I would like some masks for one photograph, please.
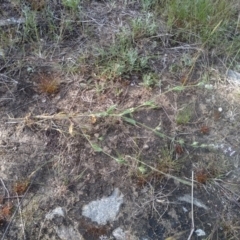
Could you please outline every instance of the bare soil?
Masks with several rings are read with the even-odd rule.
[[[188,239],[192,226],[192,216],[194,216],[194,232],[191,239],[240,239],[239,224],[239,180],[239,132],[240,126],[239,87],[230,84],[225,78],[220,65],[204,66],[204,58],[208,58],[207,53],[197,60],[196,66],[184,90],[180,91],[167,91],[172,87],[181,85],[182,56],[186,55],[190,58],[194,56],[195,50],[178,49],[162,46],[159,39],[152,46],[149,38],[147,46],[151,53],[159,52],[159,58],[151,62],[151,67],[159,76],[159,83],[150,89],[141,85],[142,79],[138,74],[134,73],[126,79],[115,79],[110,82],[95,78],[90,72],[68,72],[63,70],[71,60],[80,56],[84,49],[91,49],[92,45],[103,41],[117,14],[124,21],[126,13],[131,14],[138,9],[136,5],[125,9],[120,4],[112,9],[105,3],[95,1],[84,6],[86,13],[98,23],[91,23],[92,35],[72,33],[74,37],[67,38],[57,47],[55,43],[43,42],[41,48],[44,58],[29,49],[35,48],[28,43],[24,44],[25,52],[20,49],[12,49],[5,59],[0,60],[0,112],[1,116],[0,135],[0,152],[1,160],[0,177],[1,181],[0,192],[1,207],[0,232],[1,239],[61,239],[55,230],[54,225],[73,226],[83,239],[114,239],[112,231],[120,226],[126,233],[127,239]],[[124,194],[124,202],[116,220],[104,226],[99,226],[82,216],[82,207],[91,201],[110,195],[116,187]],[[41,92],[37,87],[38,76],[45,73],[51,75],[57,74],[60,83],[58,92],[51,94]],[[136,125],[118,116],[111,115],[98,117],[97,113],[105,111],[114,105],[118,106],[112,112],[118,114],[129,108],[136,108],[148,101],[154,102],[155,108],[145,106],[123,116],[136,121]],[[46,220],[46,214],[58,206],[66,210],[67,217],[66,222],[53,223]],[[206,208],[195,205],[191,213],[191,203],[178,199],[186,195],[191,196],[192,170],[194,174],[194,198],[199,200]],[[3,1],[1,10],[5,18],[20,16],[9,1]],[[187,123],[178,124],[176,120],[179,112],[187,106],[191,109],[190,119]],[[209,77],[208,83],[200,86],[196,86],[206,72]],[[196,236],[198,228],[205,232],[206,236]],[[91,144],[97,144],[103,151],[95,151]],[[146,174],[139,171],[139,166],[145,166]],[[170,72],[173,65],[180,70],[176,72]],[[105,22],[101,22],[101,16],[108,16]],[[176,178],[184,180],[189,184],[180,183]],[[97,90],[96,86],[101,86],[103,90]],[[166,62],[161,61],[167,55]],[[123,162],[116,162],[121,158]],[[162,172],[170,175],[166,177]]]

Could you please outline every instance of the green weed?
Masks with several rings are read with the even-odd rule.
[[[146,15],[142,16],[132,19],[130,23],[131,29],[132,38],[134,42],[138,40],[139,39],[146,37],[149,37],[155,34],[156,34],[158,27],[157,22],[156,24],[154,16],[153,14],[148,12]]]
[[[148,88],[154,87],[158,82],[160,82],[158,75],[154,73],[150,72],[150,73],[143,74],[143,83],[142,81],[141,85]]]
[[[189,122],[191,119],[192,115],[192,111],[191,107],[187,106],[180,110],[179,111],[176,116],[176,120],[177,124],[185,124],[189,123]]]
[[[157,169],[163,172],[168,173],[175,171],[177,171],[180,167],[180,163],[173,159],[173,155],[171,151],[167,148],[163,148],[161,152],[162,156],[161,157],[158,161]]]
[[[162,11],[167,4],[167,1],[165,0],[141,0],[141,4],[143,11],[150,11],[155,12],[157,13],[162,12]]]
[[[196,1],[186,0],[181,0],[165,1],[167,0],[154,1],[150,4],[148,0],[142,0],[142,8],[154,10],[156,18],[160,16],[165,19],[169,33],[174,34],[171,40],[171,44],[175,45],[181,43],[186,43],[203,44],[209,49],[215,49],[215,53],[219,55],[222,54],[227,54],[232,57],[234,57],[239,48],[239,22],[237,10],[237,2],[233,0],[228,1],[226,0],[200,0]],[[237,57],[239,58],[239,52]]]
[[[143,56],[139,56],[138,50],[136,48],[130,47],[116,43],[108,48],[109,49],[99,49],[99,53],[98,58],[96,64],[97,75],[102,79],[114,79],[122,76],[131,74],[135,72],[141,72],[145,69],[149,68],[148,63],[148,58]]]
[[[24,9],[22,10],[25,21],[23,27],[23,39],[26,41],[32,40],[33,41],[39,41],[39,34],[37,26],[37,21],[36,12],[31,10],[29,7],[24,7]]]
[[[74,12],[76,12],[78,9],[79,3],[80,5],[80,0],[62,0],[62,3],[64,7],[68,8]]]

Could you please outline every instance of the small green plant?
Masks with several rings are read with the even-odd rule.
[[[177,114],[176,119],[177,124],[187,124],[190,120],[192,116],[192,111],[191,107],[187,106],[180,110],[179,111]]]
[[[151,11],[157,14],[163,12],[164,7],[167,5],[168,1],[166,0],[141,0],[141,4],[143,11]]]
[[[152,13],[149,13],[144,16],[141,16],[133,19],[130,23],[131,28],[132,38],[134,42],[139,39],[145,37],[149,37],[157,33],[158,26],[155,21],[155,19]]]
[[[143,82],[140,84],[143,85],[145,87],[150,88],[155,86],[155,85],[159,80],[157,74],[151,72],[149,73],[143,74]]]
[[[16,32],[9,28],[10,29],[4,30],[0,28],[0,57],[5,57],[4,49],[8,47],[8,46],[12,46],[17,40],[18,42],[18,38],[16,36]]]
[[[163,148],[161,152],[162,156],[161,157],[158,161],[157,169],[165,173],[169,173],[173,171],[177,171],[179,169],[180,165],[177,161],[173,159],[173,155],[171,150],[166,147],[164,148]]]
[[[46,7],[44,10],[44,12],[42,13],[46,22],[47,28],[44,33],[45,34],[45,38],[51,39],[58,40],[61,38],[61,31],[63,24],[60,24],[61,27],[59,29],[59,27],[55,20],[54,13],[50,8]]]
[[[35,40],[39,41],[39,35],[37,27],[37,19],[36,12],[31,10],[29,7],[25,7],[22,11],[25,18],[25,21],[23,27],[23,39],[26,40],[30,40],[28,39]]]
[[[153,4],[151,0],[141,0],[142,7],[144,11],[150,10]]]
[[[141,164],[138,168],[138,171],[143,175],[147,173],[147,169],[146,166],[142,165]]]
[[[114,79],[120,77],[124,75],[128,75],[134,72],[140,72],[148,68],[148,58],[143,56],[139,56],[138,51],[136,48],[125,46],[126,45],[121,45],[121,42],[119,43],[114,44],[107,49],[100,49],[99,52],[98,59],[96,65],[97,75],[102,79]]]
[[[121,77],[129,77],[131,74],[142,73],[150,70],[149,65],[149,56],[144,55],[139,53],[139,49],[136,45],[136,41],[142,38],[151,36],[156,33],[157,28],[157,24],[155,23],[153,15],[149,13],[144,15],[145,16],[138,17],[130,21],[129,28],[125,27],[121,27],[111,43],[106,43],[103,47],[96,49],[97,51],[94,69],[94,75],[101,79],[105,80],[109,80],[114,79]],[[154,80],[154,74],[145,76],[145,85],[152,85]]]
[[[77,11],[80,1],[81,0],[62,0],[62,2],[63,6],[70,9],[74,11]]]

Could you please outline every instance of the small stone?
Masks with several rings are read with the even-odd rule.
[[[99,133],[95,133],[94,136],[95,138],[99,138],[100,134]]]
[[[240,73],[229,69],[227,72],[227,75],[226,73],[228,80],[229,80],[233,83],[236,84],[240,84]]]
[[[209,90],[212,90],[214,88],[212,84],[205,84],[205,86],[204,87]]]
[[[125,240],[126,239],[126,235],[122,228],[119,227],[115,229],[112,233],[116,240]]]
[[[205,236],[207,234],[201,229],[198,229],[194,232],[198,235],[196,236]]]
[[[50,212],[46,215],[46,219],[51,220],[55,217],[60,217],[58,216],[65,217],[65,215],[64,210],[60,207],[58,207],[56,208]]]
[[[109,222],[114,221],[116,217],[123,202],[123,196],[121,192],[116,188],[110,197],[103,197],[103,198],[99,200],[93,201],[83,207],[82,211],[82,215],[89,218],[94,222],[96,222],[100,225],[105,225],[109,220]]]
[[[144,144],[143,148],[144,150],[148,150],[149,149],[149,145],[145,144]]]

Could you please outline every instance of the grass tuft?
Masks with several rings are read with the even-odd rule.
[[[228,53],[235,51],[235,54],[239,48],[239,44],[237,40],[239,38],[236,29],[238,25],[236,17],[237,15],[237,10],[235,1],[215,0],[201,0],[197,1],[185,0],[171,0],[166,4],[165,11],[168,27],[171,33],[174,34],[174,38],[176,42],[183,42],[205,44],[209,49],[213,48],[216,49],[218,54],[226,53],[226,49],[228,49]]]
[[[38,90],[42,93],[45,93],[51,95],[51,94],[55,94],[59,91],[60,85],[59,78],[53,74],[44,74],[46,73],[39,75],[39,81],[38,79],[37,86]]]

